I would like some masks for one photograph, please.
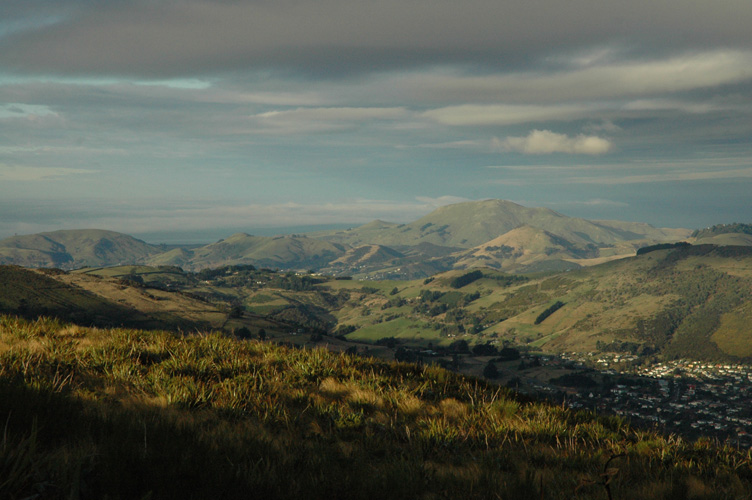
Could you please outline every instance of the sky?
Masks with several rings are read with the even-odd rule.
[[[212,0],[2,0],[0,7],[0,237],[63,229],[100,228],[128,233],[154,242],[207,241],[239,231],[256,233],[363,223],[376,219],[406,223],[449,203],[495,198],[552,209],[570,216],[647,222],[657,226],[697,228],[719,223],[752,222],[752,8],[750,0],[570,0],[565,2],[550,0]]]

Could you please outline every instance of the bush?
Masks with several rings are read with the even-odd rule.
[[[483,375],[485,378],[494,379],[498,378],[499,374],[498,370],[494,363],[493,362],[489,362],[485,367],[483,371]]]
[[[439,300],[444,294],[442,292],[436,291],[425,290],[421,290],[420,295],[420,300],[423,302],[431,302]]]
[[[399,340],[394,337],[387,337],[379,339],[375,342],[376,345],[385,346],[389,348],[394,348],[399,342]]]
[[[457,340],[452,342],[449,347],[451,351],[458,353],[469,353],[469,346],[466,340]]]
[[[480,356],[493,356],[498,353],[496,347],[490,344],[476,344],[472,349],[472,354]]]
[[[357,329],[355,325],[340,325],[335,332],[336,337],[337,336],[344,336],[355,331]]]
[[[418,357],[417,353],[413,350],[401,346],[395,351],[394,358],[396,361],[405,362],[413,362],[417,361]]]
[[[240,339],[248,339],[252,338],[252,335],[251,330],[244,326],[234,331],[235,336]]]
[[[520,354],[518,350],[514,348],[508,347],[503,347],[499,353],[499,361],[510,361],[520,359]]]

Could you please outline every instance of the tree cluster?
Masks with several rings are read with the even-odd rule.
[[[479,270],[475,270],[462,275],[455,278],[450,281],[449,285],[453,288],[461,288],[483,277],[483,273]]]
[[[539,314],[534,323],[536,326],[542,322],[552,314],[565,305],[562,301],[557,301],[541,313]]]

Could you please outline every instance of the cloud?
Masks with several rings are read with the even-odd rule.
[[[476,105],[470,110],[485,114],[492,112],[477,104],[502,102],[518,106],[518,110],[534,114],[538,109],[524,105],[531,102],[546,103],[581,101],[587,102],[600,101],[602,107],[614,107],[607,100],[616,99],[618,103],[624,99],[666,93],[683,92],[752,81],[752,50],[717,49],[678,54],[656,54],[630,59],[630,54],[624,54],[620,59],[583,67],[575,63],[576,57],[561,67],[492,72],[480,75],[448,69],[418,72],[393,77],[392,87],[410,94],[412,98],[426,102],[437,101],[467,101],[469,95]],[[560,110],[570,113],[578,108],[567,107]],[[508,113],[515,108],[495,108]]]
[[[98,171],[92,170],[51,167],[35,167],[16,165],[9,165],[0,163],[0,180],[5,181],[18,181],[23,182],[47,180],[70,176],[96,173]]]
[[[626,111],[650,112],[659,111],[679,111],[683,113],[694,114],[702,114],[727,109],[733,109],[733,107],[726,105],[721,105],[711,102],[699,102],[685,101],[674,99],[642,99],[629,102],[621,108]]]
[[[32,105],[20,103],[7,103],[9,104],[0,105],[0,120],[7,119],[17,119],[21,118],[29,120],[35,120],[44,117],[58,117],[58,115],[47,106],[41,105]]]
[[[677,8],[675,0],[641,0],[625,3],[584,0],[566,4],[553,0],[537,2],[499,2],[494,0],[436,1],[429,4],[422,0],[383,0],[379,2],[353,2],[349,0],[285,0],[266,2],[187,0],[152,2],[141,0],[93,2],[70,0],[66,2],[19,2],[30,6],[10,9],[4,23],[4,50],[0,51],[0,66],[17,71],[44,74],[95,74],[169,76],[255,68],[291,68],[311,74],[341,74],[420,65],[477,63],[522,66],[543,53],[577,53],[580,64],[601,60],[597,48],[624,42],[642,53],[666,51],[681,47],[697,50],[709,47],[750,47],[752,37],[748,26],[752,8],[745,0],[718,0],[709,6],[706,2],[691,2]],[[592,49],[583,57],[583,48]]]
[[[508,125],[533,122],[569,120],[581,118],[592,114],[594,110],[593,106],[577,105],[547,106],[525,105],[468,105],[451,106],[427,111],[422,115],[445,125],[462,126],[487,126]]]
[[[353,127],[360,124],[382,120],[397,120],[408,115],[407,109],[401,107],[383,108],[355,107],[333,107],[329,108],[300,108],[289,110],[263,112],[252,116],[263,128],[262,132],[286,134],[337,131]]]
[[[417,194],[451,193],[471,198],[522,196],[557,199],[566,183],[572,199],[629,199],[621,194],[632,188],[647,199],[641,208],[671,199],[676,212],[688,217],[682,192],[660,193],[650,200],[641,182],[734,176],[726,185],[750,187],[746,171],[752,148],[752,4],[747,0],[694,1],[677,8],[676,0],[500,2],[496,0],[386,0],[375,2],[344,0],[176,0],[156,2],[145,0],[29,0],[3,3],[0,34],[0,199],[64,197],[73,206],[89,195],[127,203],[136,192],[150,210],[167,198],[218,198],[216,215],[204,206],[196,212],[155,212],[143,217],[126,211],[109,219],[115,229],[122,220],[149,227],[225,223],[256,225],[268,220],[278,227],[296,219],[312,221],[306,210],[327,220],[349,220],[357,212],[376,218],[394,219],[385,202],[338,202],[331,208],[313,202],[355,196],[408,199],[403,210],[424,211],[443,199],[415,200]],[[665,160],[706,159],[719,156],[744,158],[747,164],[688,168],[665,165]],[[483,166],[515,159],[531,165],[492,171]],[[720,205],[733,203],[725,193],[708,192]],[[259,204],[245,211],[229,205],[251,199]],[[624,168],[594,164],[603,158]],[[593,193],[593,183],[602,183],[606,192]],[[297,200],[301,207],[284,206],[283,200]],[[611,191],[608,183],[633,184]],[[750,203],[733,202],[742,214]],[[100,169],[97,175],[85,175],[81,169]],[[69,217],[66,224],[79,224],[81,217]],[[92,221],[104,221],[100,207]],[[641,159],[656,166],[634,166]]]
[[[615,133],[624,130],[610,120],[603,120],[599,123],[591,123],[585,126],[584,129],[585,131],[591,133],[604,132]]]
[[[508,137],[500,143],[503,148],[509,150],[526,154],[544,154],[561,153],[595,155],[605,154],[613,148],[609,140],[594,136],[579,135],[575,137],[570,137],[564,134],[555,133],[548,130],[534,130],[525,137]]]
[[[675,171],[617,176],[591,177],[578,177],[572,178],[566,181],[567,183],[600,184],[616,185],[621,184],[633,184],[663,182],[674,182],[708,180],[735,179],[752,179],[752,167],[735,169],[721,170],[691,171]]]
[[[461,140],[436,143],[431,143],[419,144],[415,146],[409,146],[401,145],[396,147],[403,149],[406,149],[410,147],[415,147],[427,149],[436,149],[440,150],[445,149],[452,149],[487,150],[489,146],[489,140],[477,139],[479,140]]]
[[[563,202],[555,203],[548,204],[554,206],[575,206],[598,207],[627,207],[630,205],[627,203],[606,199],[598,198],[594,198],[596,199],[584,200],[567,201]]]
[[[746,186],[745,179],[752,179],[752,165],[748,157],[703,157],[692,159],[671,161],[667,160],[651,160],[605,163],[561,165],[502,165],[486,167],[509,172],[504,177],[489,182],[500,185],[513,184],[540,187],[545,184],[559,185],[612,185],[651,184],[662,182],[673,183],[683,182],[740,179],[739,186]],[[597,198],[578,203],[582,205],[607,205],[608,200]]]
[[[341,107],[339,108],[300,108],[293,110],[275,111],[271,111],[255,115],[255,117],[272,120],[281,119],[292,121],[304,120],[309,121],[363,121],[371,119],[392,119],[402,117],[405,113],[405,108],[365,108]]]
[[[462,197],[456,196],[446,195],[434,198],[422,196],[415,197],[417,198],[415,199],[425,204],[430,207],[436,208],[447,205],[471,201],[470,199]]]

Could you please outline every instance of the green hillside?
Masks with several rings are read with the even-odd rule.
[[[519,399],[506,389],[430,366],[384,363],[373,359],[228,339],[215,333],[189,336],[132,330],[92,330],[46,320],[30,322],[0,315],[0,418],[4,429],[0,443],[0,498],[31,498],[190,499],[221,498],[327,499],[338,498],[390,499],[495,498],[652,500],[657,499],[740,499],[752,496],[752,470],[749,454],[704,440],[694,443],[628,427],[624,421]]]

